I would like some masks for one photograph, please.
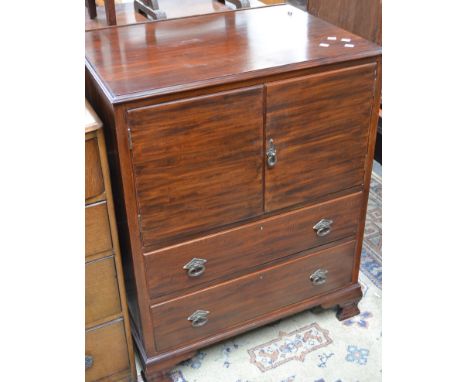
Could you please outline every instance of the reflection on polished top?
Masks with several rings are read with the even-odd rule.
[[[93,75],[98,77],[105,87],[110,101],[116,103],[155,95],[168,94],[181,91],[243,80],[270,74],[369,57],[381,54],[381,47],[353,34],[343,30],[289,5],[281,5],[255,9],[240,10],[232,12],[109,28],[86,32],[86,64]]]
[[[224,4],[218,0],[158,0],[159,8],[164,11],[168,19],[184,17],[221,12],[232,11],[228,5]],[[134,0],[115,0],[117,25],[124,25],[151,21],[134,9]],[[106,27],[108,26],[105,14],[104,0],[96,0],[97,8],[97,17],[90,20],[88,10],[84,8],[85,14],[85,30],[91,30]],[[250,7],[264,7],[268,5],[285,3],[285,0],[249,0]]]

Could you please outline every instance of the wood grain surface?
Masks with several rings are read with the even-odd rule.
[[[374,90],[376,79],[376,64],[369,64],[360,66],[267,84],[266,140],[273,139],[277,152],[278,163],[273,167],[265,170],[265,210],[270,211],[313,200],[318,197],[364,184],[364,162],[366,157]]]
[[[85,326],[90,336],[86,335],[86,349],[92,348],[98,355],[97,360],[86,373],[86,381],[128,382],[136,380],[136,372],[124,282],[123,277],[120,249],[115,216],[113,199],[105,139],[101,121],[86,101],[85,138],[86,143],[91,142],[97,146],[92,148],[97,152],[92,156],[86,156],[86,161],[91,159],[93,164],[99,167],[99,171],[94,171],[100,175],[104,187],[103,192],[86,200],[85,217],[85,232],[86,236],[85,257],[86,286],[85,291],[86,301]],[[106,351],[117,355],[115,360],[103,357]],[[123,368],[119,367],[119,362],[128,365]],[[113,324],[121,322],[118,326],[122,326],[123,331]],[[111,346],[107,350],[104,346]]]
[[[276,216],[212,235],[145,254],[148,287],[151,299],[174,292],[186,293],[221,280],[233,278],[241,272],[246,273],[252,268],[332,241],[351,236],[356,233],[362,199],[362,193],[356,193],[338,199]],[[197,277],[189,277],[183,266],[195,257],[207,260],[205,273]],[[319,237],[312,227],[323,218],[334,220],[331,231],[327,236]]]
[[[163,94],[249,79],[265,75],[369,57],[380,54],[381,48],[377,45],[334,26],[288,4],[269,7],[140,24],[90,31],[86,32],[86,57],[88,68],[100,79],[111,102],[120,102],[159,94]],[[319,46],[323,42],[327,42],[327,36],[335,36],[339,41],[326,47]],[[353,47],[348,49],[339,40],[344,37],[351,38]]]
[[[87,326],[93,323],[120,313],[122,309],[121,307],[119,290],[114,260],[113,256],[86,263],[85,276],[85,322]]]
[[[375,94],[379,92],[380,47],[290,6],[275,6],[258,10],[247,10],[123,27],[113,27],[86,33],[86,69],[87,95],[105,123],[126,270],[135,341],[140,351],[145,376],[150,380],[158,380],[176,363],[192,355],[200,348],[316,305],[328,307],[339,304],[342,318],[356,313],[356,304],[362,295],[357,279],[370,169],[372,147],[375,137]],[[327,215],[327,204],[336,221],[336,229],[327,237],[316,240],[308,234],[320,209]],[[194,257],[208,258],[206,272],[198,279],[188,279],[183,265]],[[198,308],[211,311],[207,325],[194,329],[186,318]],[[314,289],[309,279],[312,269],[319,266],[328,268],[328,282]],[[266,145],[271,134],[277,147],[278,163],[273,169],[265,166]],[[360,195],[355,207],[338,205],[350,194]],[[351,39],[348,47],[341,38]]]
[[[112,381],[112,375],[118,374],[128,370],[128,374],[127,378],[130,379],[130,367],[123,321],[121,318],[108,324],[88,330],[86,332],[86,342],[85,355],[93,357],[93,364],[90,368],[86,370],[85,377],[86,382],[97,381],[103,378],[107,381]]]
[[[100,203],[89,205],[85,208],[85,251],[86,257],[92,255],[106,252],[112,250],[112,241],[107,210],[107,202],[100,202]]]
[[[101,168],[98,144],[97,142],[97,138],[92,138],[85,141],[85,199],[90,199],[99,195],[101,195],[104,191],[104,182]],[[90,124],[91,128],[99,128],[94,125]]]
[[[208,288],[204,290],[156,305],[151,308],[153,319],[155,341],[158,350],[165,350],[192,342],[226,330],[247,320],[275,310],[345,286],[351,283],[355,242],[351,241],[322,251],[313,252],[303,257],[269,268]],[[198,309],[209,311],[208,322],[203,326],[194,328],[187,318]],[[326,282],[320,285],[314,285],[308,277],[318,269],[328,270]]]
[[[342,28],[376,43],[382,46],[382,0],[308,0],[308,9],[311,14],[329,22]]]
[[[263,213],[262,177],[263,173],[263,100],[261,87],[251,88],[180,101],[128,111],[128,121],[132,139],[132,156],[137,199],[141,221],[141,231],[143,246],[149,246],[172,239],[179,239],[211,228],[218,227]]]
[[[219,12],[232,12],[233,10],[218,0],[158,0],[159,8],[165,12],[168,19],[194,16]],[[148,22],[152,21],[141,14],[134,9],[134,0],[116,0],[115,3],[117,25],[123,25],[137,23]],[[105,14],[105,10],[103,6],[97,6],[97,16],[94,20],[90,18],[87,9],[85,11],[85,29],[88,30],[108,27]],[[282,0],[250,0],[251,7],[263,7],[267,4],[276,4],[286,2]]]

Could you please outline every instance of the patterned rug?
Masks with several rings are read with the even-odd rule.
[[[334,310],[317,312],[312,310],[304,312],[237,337],[230,340],[199,351],[195,357],[177,366],[171,373],[173,382],[375,382],[381,380],[381,293],[382,281],[381,234],[382,230],[381,209],[382,181],[378,174],[373,173],[369,199],[361,266],[360,281],[363,287],[364,296],[359,305],[362,314],[342,322],[337,321]]]

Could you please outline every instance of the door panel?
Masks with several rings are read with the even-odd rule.
[[[304,77],[267,84],[267,96],[266,131],[267,149],[271,138],[277,155],[277,163],[272,167],[266,167],[265,176],[265,210],[270,211],[308,202],[331,193],[362,185],[364,178],[364,164],[366,158],[374,89],[376,64],[367,64],[346,69],[317,74]]]
[[[196,235],[208,230],[261,214],[263,210],[263,91],[261,86],[238,90],[130,110],[128,115],[133,147],[132,151],[137,198],[141,220],[143,246],[158,246],[168,242]]]

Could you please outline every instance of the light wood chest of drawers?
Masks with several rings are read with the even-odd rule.
[[[130,331],[116,223],[114,214],[104,137],[100,122],[86,101],[85,114],[85,226],[86,239],[85,246],[85,296],[86,306],[85,315],[86,335],[85,365],[86,369],[85,376],[87,382],[95,381],[130,382],[136,381],[135,363]]]
[[[86,33],[86,95],[106,123],[110,159],[134,337],[148,381],[167,380],[166,372],[176,363],[193,355],[199,348],[319,304],[326,308],[338,305],[338,319],[344,319],[359,312],[357,305],[362,295],[358,275],[376,128],[380,87],[380,47],[287,5],[99,30]]]

